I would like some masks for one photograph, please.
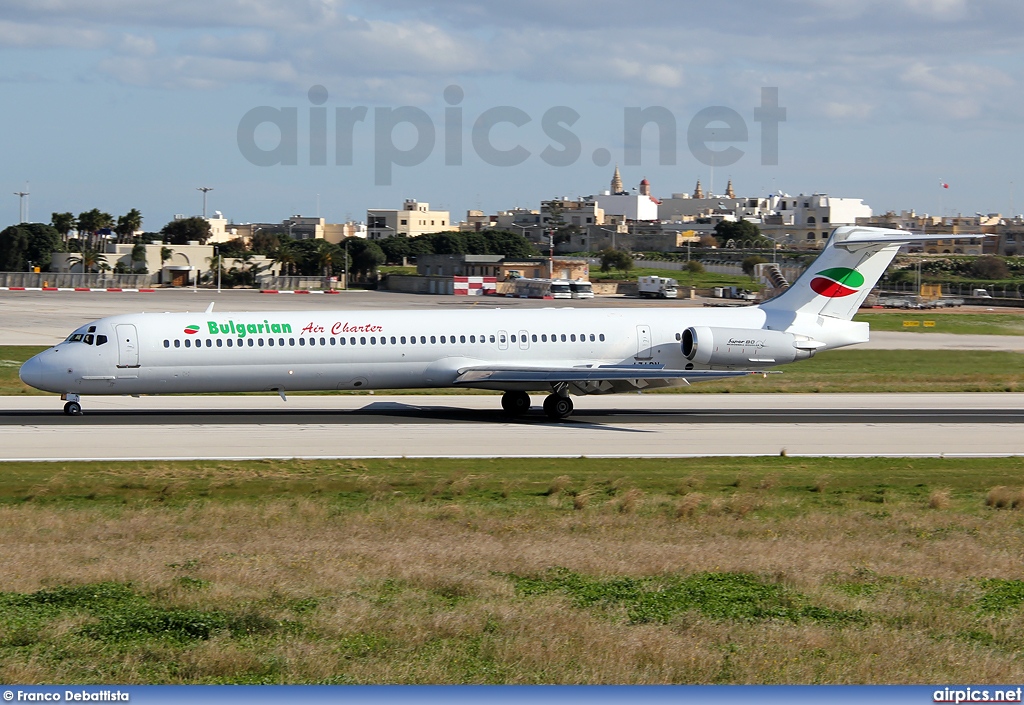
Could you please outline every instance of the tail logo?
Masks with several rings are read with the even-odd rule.
[[[848,296],[854,294],[865,282],[863,275],[853,269],[842,267],[835,267],[818,272],[810,282],[810,286],[817,294],[831,298]]]
[[[200,326],[196,325],[188,325],[184,330],[185,333],[190,335],[198,333],[200,330]]]

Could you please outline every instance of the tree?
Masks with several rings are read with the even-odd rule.
[[[724,220],[715,225],[715,232],[720,244],[724,246],[730,239],[738,242],[745,239],[755,240],[761,237],[760,229],[757,225],[746,220],[734,221]]]
[[[434,253],[439,254],[466,254],[466,243],[461,233],[455,232],[442,232],[431,235]]]
[[[322,239],[315,239],[314,251],[315,260],[321,276],[327,277],[331,275],[334,260],[337,253],[337,246]],[[381,261],[383,261],[383,253],[381,253],[382,257]]]
[[[488,254],[499,254],[510,259],[526,258],[535,256],[539,253],[530,242],[522,234],[501,230],[497,230],[484,234],[488,241]]]
[[[61,237],[53,226],[37,223],[23,223],[0,231],[0,269],[7,271],[24,271],[31,264],[45,271],[49,268],[52,260],[52,253],[63,251],[64,247]]]
[[[131,253],[132,271],[145,274],[148,268],[146,262],[147,258],[146,251],[146,245],[142,243],[138,243],[133,246]],[[139,265],[141,262],[141,268]]]
[[[186,245],[191,241],[197,241],[201,244],[205,244],[211,233],[209,222],[202,217],[191,217],[171,221],[164,226],[161,231],[165,243],[179,245]]]
[[[624,276],[633,266],[633,258],[629,253],[621,250],[613,250],[609,248],[600,252],[601,262],[600,268],[602,272],[608,272],[614,269],[618,269]]]
[[[293,240],[285,233],[260,229],[251,237],[251,250],[256,253],[266,256],[271,256],[283,242],[288,242]]]
[[[298,260],[298,254],[292,240],[285,240],[279,244],[277,249],[272,256],[273,261],[280,265],[280,271],[283,276],[288,276],[292,275],[297,264]]]
[[[133,208],[127,214],[118,217],[115,231],[118,236],[118,243],[126,242],[130,242],[135,232],[141,228],[142,222],[142,216],[139,210]]]
[[[73,214],[69,212],[58,213],[54,212],[51,216],[51,224],[59,234],[63,242],[66,243],[71,230],[75,229],[77,225],[77,221]]]
[[[705,268],[702,263],[696,260],[691,260],[686,263],[686,269],[689,273],[694,274],[702,274],[705,272]]]
[[[108,213],[103,212],[95,208],[88,211],[80,213],[77,219],[78,223],[79,239],[86,240],[88,244],[94,247],[96,246],[97,234],[100,230],[112,227],[114,223],[113,217]]]
[[[764,258],[756,255],[752,255],[742,260],[741,266],[744,273],[748,276],[753,276],[756,264],[766,263],[768,261]]]
[[[81,265],[83,272],[88,273],[94,271],[102,271],[104,267],[109,268],[104,254],[91,244],[83,244],[79,253],[75,254],[68,259],[69,265]]]
[[[984,255],[976,259],[972,264],[970,268],[971,275],[980,279],[991,280],[1000,280],[1009,278],[1010,274],[1009,270],[1004,260],[994,255]]]
[[[403,262],[403,258],[409,257],[412,253],[411,242],[410,238],[398,236],[381,239],[378,243],[386,258],[385,261],[391,264],[399,264]]]
[[[351,270],[364,279],[371,273],[376,271],[379,266],[385,262],[384,252],[376,242],[351,237],[349,241],[349,252],[352,259]]]

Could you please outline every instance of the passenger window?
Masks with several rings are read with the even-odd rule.
[[[561,342],[566,342],[566,336],[565,334],[561,334],[561,338],[560,336]]]
[[[91,334],[87,334],[86,336],[85,334],[83,341],[87,344],[92,345],[94,340],[94,336]]]
[[[372,345],[376,345],[377,341],[376,342],[376,337],[372,336],[370,338],[370,344]]]
[[[356,338],[354,337],[350,337],[349,341],[350,345],[356,345]]]
[[[531,336],[532,342],[536,343],[537,341],[538,343],[538,338],[537,334],[532,334]]]
[[[470,342],[472,343],[476,343],[476,337],[475,335],[471,335],[470,338]]]
[[[278,341],[279,346],[284,346],[285,344],[285,340],[282,338],[281,337]]]
[[[505,335],[500,335],[499,337],[499,341],[500,343],[504,343],[506,342],[506,338]]]
[[[599,334],[599,340],[602,342],[606,341],[605,340],[605,335],[603,334]]]
[[[322,346],[326,345],[326,339],[323,337],[321,337],[320,340],[320,345]]]
[[[495,335],[491,334],[489,338],[490,343],[494,343],[495,341]]]
[[[180,340],[175,339],[177,340],[174,341],[174,347],[176,348],[180,348]]]
[[[590,334],[589,338],[591,342],[595,342],[595,336],[594,334]]]
[[[254,346],[254,342],[252,338],[249,338],[248,341],[248,345],[249,347],[253,347]]]
[[[514,334],[513,333],[510,337],[512,343],[516,343],[517,341],[517,336]]]
[[[227,340],[227,347],[229,347],[229,348],[234,346],[233,339],[229,338]]]
[[[340,337],[342,338],[339,338],[339,341],[342,346],[346,345],[347,341],[344,337]]]
[[[446,344],[446,337],[442,335],[441,337],[440,335],[440,343],[444,344],[445,342]]]
[[[364,337],[360,337],[360,344],[362,345],[366,345],[366,338]]]
[[[401,336],[400,339],[401,344],[406,344],[406,338],[405,336]]]
[[[460,342],[462,343],[466,343],[466,337],[465,335],[461,335],[460,338]]]
[[[576,342],[576,335],[574,334],[570,334],[570,341],[572,342]]]
[[[427,341],[425,336],[420,336],[420,344],[426,344]]]
[[[301,346],[305,346],[305,339],[303,338],[299,338],[299,345]]]
[[[309,341],[309,345],[311,346],[315,346],[317,341],[316,342],[316,338],[310,338]]]
[[[431,344],[435,344],[437,342],[435,336],[430,336],[430,342]]]
[[[96,335],[96,345],[98,346],[102,345],[106,343],[108,339],[106,335]]]
[[[336,339],[333,337],[331,337],[330,340],[330,345],[334,346],[335,344],[336,346]]]
[[[223,347],[223,339],[218,338],[217,341],[217,347]]]
[[[547,342],[548,339],[546,334],[542,334],[541,337],[541,341],[543,342]]]
[[[268,341],[268,345],[270,346],[274,346],[275,344],[275,342],[273,338],[269,338]]]
[[[186,338],[185,341],[185,346],[186,348],[190,348],[191,346],[191,340]]]
[[[258,341],[258,345],[261,347],[265,345],[264,340],[263,338],[259,338]]]
[[[163,344],[165,348],[169,348],[170,347],[170,343],[169,340],[165,339],[163,342]]]

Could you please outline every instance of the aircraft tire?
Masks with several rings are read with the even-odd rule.
[[[573,401],[568,397],[557,394],[551,394],[544,401],[543,408],[546,415],[553,420],[560,420],[570,416],[574,409]]]
[[[521,391],[507,391],[502,395],[501,404],[504,412],[510,416],[520,416],[528,412],[531,404],[529,395],[525,392]]]
[[[77,402],[67,402],[64,407],[64,414],[72,416],[79,416],[83,414],[81,405]]]

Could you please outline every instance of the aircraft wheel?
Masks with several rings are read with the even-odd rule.
[[[79,416],[83,414],[81,405],[77,402],[67,402],[64,406],[64,414],[72,416]]]
[[[553,420],[558,420],[566,418],[571,415],[574,408],[572,400],[568,397],[562,396],[558,394],[551,394],[544,401],[543,408],[546,415]]]
[[[507,391],[502,395],[501,404],[505,413],[511,416],[519,416],[528,412],[531,404],[529,395],[525,392],[521,391]]]

